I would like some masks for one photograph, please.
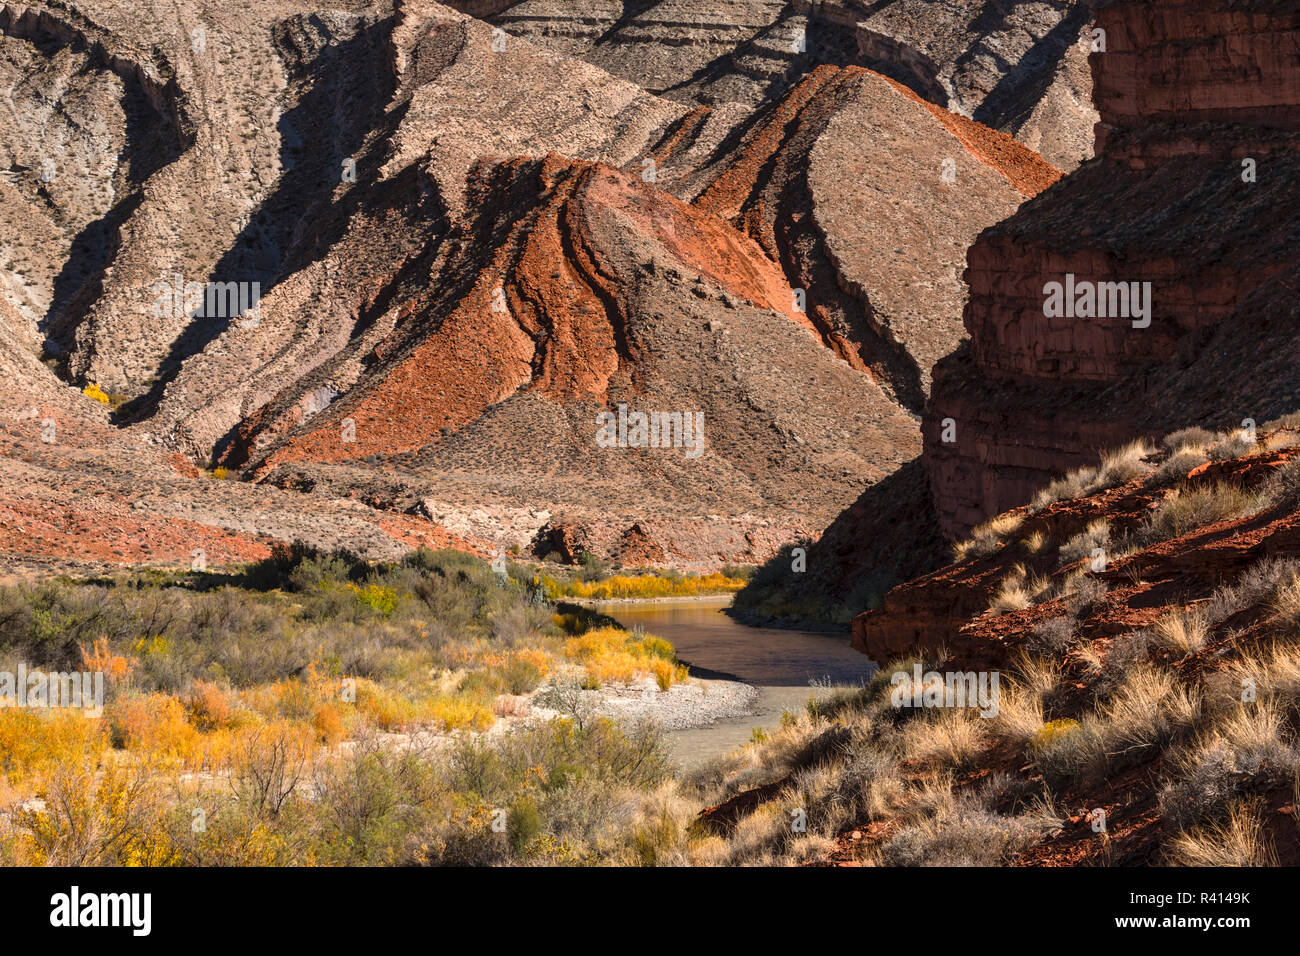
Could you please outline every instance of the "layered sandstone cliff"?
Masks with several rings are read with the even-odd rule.
[[[1101,155],[982,235],[967,257],[970,300],[963,318],[971,344],[937,364],[924,423],[926,465],[944,533],[960,536],[985,517],[1026,502],[1037,487],[1066,470],[1095,461],[1099,451],[1136,435],[1198,422],[1225,426],[1260,413],[1258,394],[1221,394],[1182,422],[1193,402],[1164,403],[1165,386],[1217,336],[1257,339],[1264,331],[1252,318],[1270,297],[1290,296],[1274,279],[1294,267],[1292,210],[1298,193],[1292,128],[1300,78],[1300,15],[1290,5],[1121,1],[1103,5],[1096,16],[1107,47],[1091,57],[1102,120],[1097,129]],[[1111,314],[1059,314],[1046,303],[1052,282],[1121,283],[1132,293],[1150,287],[1150,314],[1146,318],[1106,295]]]

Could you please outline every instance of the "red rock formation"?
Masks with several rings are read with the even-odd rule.
[[[429,296],[427,311],[402,324],[376,349],[379,360],[370,379],[266,460],[263,467],[299,460],[337,461],[422,448],[483,415],[488,408],[525,386],[559,403],[587,399],[605,403],[611,377],[630,356],[628,317],[619,300],[623,285],[631,283],[593,232],[593,219],[618,218],[630,232],[648,237],[677,262],[756,307],[785,313],[793,323],[811,327],[806,317],[792,309],[792,295],[780,274],[750,241],[717,220],[624,173],[551,154],[541,162],[519,160],[484,167],[471,185],[469,204],[495,215],[509,215],[510,201],[528,192],[539,199],[510,225],[508,234],[488,236],[492,248],[470,248],[477,278],[444,315],[441,296]],[[354,421],[351,440],[341,438],[343,418]]]
[[[1082,563],[1062,564],[1057,553],[1060,545],[1098,519],[1108,522],[1112,541],[1135,532],[1172,489],[1156,477],[1148,476],[1091,496],[1058,502],[1038,513],[1018,508],[1023,522],[990,553],[961,560],[893,589],[880,608],[862,613],[853,622],[853,646],[879,662],[910,653],[934,653],[942,649],[964,667],[994,669],[1009,666],[1017,649],[1032,638],[1035,624],[1071,613],[1072,594],[1002,614],[989,611],[990,598],[1016,565],[1059,582]],[[1250,565],[1264,558],[1300,556],[1300,518],[1287,503],[1257,513],[1208,524],[1171,539],[1146,544],[1092,576],[1110,588],[1102,603],[1079,614],[1079,631],[1086,637],[1107,637],[1151,626],[1171,606],[1205,596],[1219,584],[1232,581]],[[1250,490],[1264,487],[1277,468],[1300,455],[1300,449],[1294,447],[1249,458],[1209,463],[1188,473],[1186,488],[1227,483]],[[1050,546],[1033,551],[1024,541],[1037,534]]]
[[[1091,57],[1103,120],[1098,127],[1101,155],[982,235],[967,255],[970,298],[963,317],[971,345],[938,363],[923,425],[926,467],[944,533],[960,536],[983,518],[1023,503],[1052,476],[1096,460],[1098,452],[1144,432],[1196,423],[1161,414],[1163,385],[1223,326],[1242,322],[1240,336],[1261,334],[1250,312],[1268,308],[1257,290],[1273,287],[1273,297],[1291,295],[1269,281],[1294,267],[1290,212],[1300,197],[1296,176],[1294,118],[1300,107],[1300,59],[1283,51],[1300,48],[1300,14],[1291,5],[1123,1],[1101,8],[1096,25],[1106,31],[1106,52]],[[1071,273],[1080,282],[1151,283],[1150,324],[1135,316],[1050,317],[1045,306],[1047,283],[1065,283]],[[1237,406],[1243,394],[1224,396],[1210,411],[1223,426],[1255,411]],[[1248,159],[1267,172],[1250,179]]]
[[[1300,128],[1300,73],[1295,65],[1300,49],[1300,13],[1294,3],[1251,0],[1236,3],[1223,0],[1162,0],[1158,5],[1141,0],[1118,0],[1100,5],[1096,26],[1105,30],[1105,52],[1093,54],[1094,102],[1100,114],[1097,151],[1107,148],[1110,137],[1118,131],[1148,128],[1153,123],[1192,124],[1210,122],[1256,125],[1271,128]]]
[[[902,84],[862,68],[822,66],[793,88],[710,173],[694,202],[750,234],[784,270],[791,285],[806,291],[806,311],[827,344],[851,366],[868,369],[905,404],[920,409],[932,364],[952,349],[960,335],[957,319],[965,291],[957,275],[962,249],[985,227],[1061,177],[1060,171],[1011,138],[926,101]],[[864,142],[854,138],[865,127],[873,132]],[[950,164],[952,183],[944,180],[944,162]]]

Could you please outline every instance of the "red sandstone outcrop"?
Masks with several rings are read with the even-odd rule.
[[[964,668],[997,669],[1011,665],[1017,650],[1033,640],[1036,624],[1069,615],[1085,638],[1105,638],[1151,626],[1171,607],[1203,598],[1221,584],[1233,582],[1249,566],[1265,558],[1300,556],[1300,518],[1288,501],[1242,517],[1213,522],[1169,539],[1146,542],[1137,534],[1135,551],[1112,560],[1091,578],[1103,584],[1096,605],[1080,608],[1075,592],[1060,583],[1085,562],[1062,562],[1057,552],[1061,545],[1096,521],[1106,521],[1112,542],[1138,533],[1157,505],[1177,490],[1154,474],[1093,495],[1057,502],[1037,513],[1027,507],[1009,513],[1022,519],[990,553],[963,559],[892,589],[880,608],[865,612],[853,620],[853,646],[878,662],[914,653],[933,654],[942,649]],[[1300,448],[1291,447],[1246,458],[1209,463],[1189,472],[1182,487],[1192,489],[1225,483],[1248,490],[1262,490],[1279,467],[1300,455]],[[1028,574],[1044,576],[1067,593],[1004,613],[990,610],[991,599],[1001,583],[1018,572],[1017,567]],[[1287,445],[1298,437],[1292,430],[1266,436]],[[1027,544],[1037,536],[1043,546]]]
[[[752,236],[785,271],[791,285],[804,291],[807,313],[830,348],[856,367],[866,367],[905,404],[919,409],[934,362],[950,351],[961,335],[958,320],[966,292],[959,274],[965,249],[980,230],[1059,178],[1060,172],[1010,138],[925,101],[901,84],[864,69],[820,67],[788,94],[727,156],[678,188],[699,206],[727,219]]]
[[[961,535],[985,517],[1023,503],[1052,476],[1095,460],[1099,451],[1138,435],[1198,422],[1226,427],[1259,412],[1259,393],[1246,390],[1201,403],[1197,417],[1178,419],[1193,401],[1165,402],[1164,389],[1214,336],[1259,341],[1266,331],[1250,316],[1291,292],[1271,281],[1294,269],[1291,216],[1298,195],[1292,114],[1300,105],[1300,65],[1280,53],[1297,45],[1300,13],[1285,5],[1122,1],[1102,6],[1096,25],[1106,33],[1106,50],[1091,57],[1103,120],[1098,126],[1101,155],[982,235],[970,251],[966,276],[971,295],[963,318],[971,344],[938,364],[924,422],[925,460],[942,528],[950,536]],[[1082,282],[1150,284],[1150,317],[1048,315],[1047,283],[1068,281],[1068,275]],[[1246,368],[1265,350],[1237,349]]]

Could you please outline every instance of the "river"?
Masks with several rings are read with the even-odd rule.
[[[598,604],[597,608],[628,628],[636,626],[673,644],[680,660],[690,665],[694,677],[736,680],[753,685],[759,692],[754,715],[720,720],[708,726],[670,732],[669,738],[672,755],[679,766],[686,770],[749,741],[755,728],[778,727],[782,711],[800,711],[812,697],[824,697],[834,687],[858,687],[875,671],[875,665],[848,645],[848,635],[743,626],[723,612],[732,599],[729,595],[688,602],[637,602]]]

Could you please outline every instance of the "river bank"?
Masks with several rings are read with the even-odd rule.
[[[862,686],[875,670],[875,664],[849,646],[847,636],[819,632],[745,626],[727,614],[733,595],[719,595],[649,600],[592,602],[589,606],[616,619],[625,628],[639,627],[674,644],[679,660],[689,665],[693,683],[698,680],[722,693],[725,686],[748,688],[743,712],[712,715],[697,712],[699,719],[690,724],[671,727],[665,723],[673,758],[681,769],[689,769],[751,741],[755,730],[776,728],[784,711],[800,712],[811,700],[825,698],[841,688]],[[742,694],[734,688],[724,693]],[[648,707],[646,716],[655,717]]]

